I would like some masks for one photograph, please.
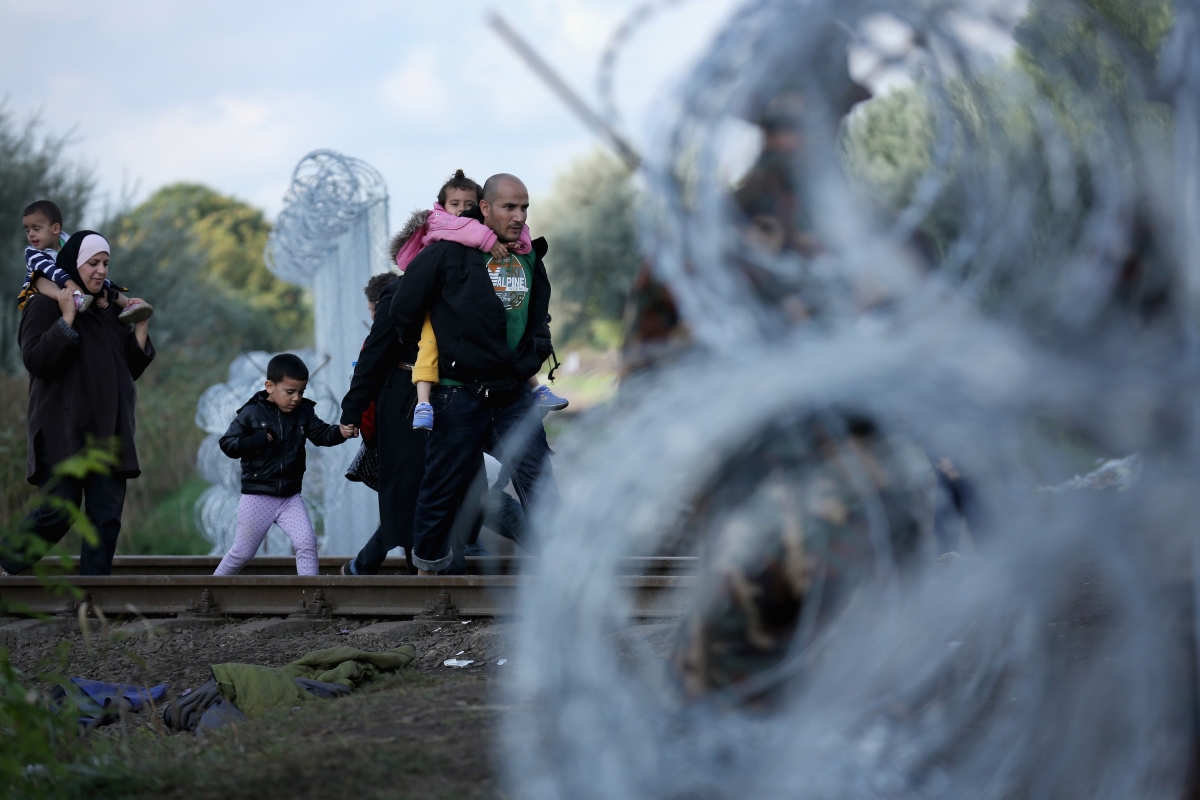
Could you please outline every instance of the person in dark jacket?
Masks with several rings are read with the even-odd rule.
[[[378,496],[380,525],[355,558],[342,567],[342,574],[363,575],[377,574],[388,552],[399,545],[404,548],[410,574],[416,571],[411,561],[413,513],[424,470],[426,430],[412,428],[411,421],[417,400],[416,389],[412,381],[412,360],[405,361],[400,358],[399,342],[389,312],[400,281],[385,282],[377,292],[368,284],[368,302],[373,302],[371,327],[355,366],[350,388],[342,401],[341,424],[361,427],[364,415],[374,403],[375,436],[378,446]]]
[[[225,454],[242,461],[242,495],[239,503],[235,541],[216,569],[215,575],[236,575],[254,555],[272,524],[278,524],[292,543],[297,558],[297,575],[318,575],[317,541],[301,492],[306,463],[305,440],[319,446],[335,446],[357,435],[356,426],[326,424],[315,415],[315,402],[303,398],[309,376],[308,368],[298,356],[285,353],[273,357],[268,365],[265,387],[238,410],[236,418],[218,443]]]
[[[156,355],[144,320],[131,328],[117,321],[118,306],[110,302],[106,309],[93,302],[85,312],[77,312],[70,295],[64,302],[37,293],[28,299],[22,313],[19,336],[24,366],[30,372],[27,479],[46,494],[78,506],[86,497],[86,514],[100,540],[96,544],[82,543],[80,573],[86,575],[109,575],[120,527],[127,480],[141,474],[134,440],[136,395],[135,383]],[[100,234],[85,229],[72,235],[59,253],[57,264],[94,297],[103,290],[112,248]],[[116,463],[108,473],[54,478],[54,467],[83,450],[90,438],[99,444],[116,440]],[[20,535],[32,533],[51,543],[61,540],[72,524],[63,510],[44,503],[23,520]],[[18,539],[10,538],[0,544],[0,565],[6,573],[19,573],[31,564],[14,554]]]
[[[540,239],[530,254],[513,254],[501,264],[462,244],[447,241],[430,244],[411,262],[389,311],[400,340],[399,360],[413,363],[427,313],[438,341],[440,381],[430,396],[438,423],[430,433],[425,453],[425,470],[415,510],[413,558],[420,574],[433,574],[451,564],[450,540],[454,517],[478,471],[480,453],[487,450],[505,465],[517,495],[527,512],[537,499],[557,495],[549,460],[549,449],[528,382],[548,356],[538,335],[547,317],[550,287],[543,260],[547,245]],[[487,179],[479,211],[501,242],[516,242],[525,224],[529,203],[527,188],[514,175],[500,174]]]

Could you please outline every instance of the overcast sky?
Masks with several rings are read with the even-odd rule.
[[[366,160],[382,172],[390,192],[393,223],[413,207],[429,207],[442,180],[460,166],[479,181],[494,171],[510,171],[524,177],[535,195],[548,191],[555,174],[594,146],[595,139],[485,25],[485,11],[496,7],[587,98],[594,101],[596,68],[609,35],[637,3],[632,0],[512,0],[501,5],[469,0],[427,3],[363,0],[353,3],[229,1],[181,2],[115,0],[45,4],[0,0],[0,95],[19,119],[39,113],[50,132],[76,131],[71,152],[95,167],[102,194],[114,199],[130,189],[139,200],[164,184],[196,180],[277,213],[294,164],[313,148],[331,148]],[[737,4],[731,0],[695,0],[664,12],[633,39],[617,74],[617,93],[637,141],[643,141],[648,110],[683,74]]]

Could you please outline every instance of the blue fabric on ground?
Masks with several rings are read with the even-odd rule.
[[[116,719],[121,708],[137,713],[152,700],[156,704],[166,695],[169,685],[164,683],[151,687],[116,684],[80,678],[70,678],[67,687],[58,684],[50,690],[49,698],[54,708],[61,709],[66,699],[70,698],[81,716],[77,718],[80,723],[90,728],[98,727]]]
[[[231,702],[219,694],[210,706],[203,712],[195,729],[196,733],[205,730],[212,730],[230,724],[238,724],[248,721],[246,716]]]
[[[150,687],[115,684],[79,678],[71,678],[70,682],[81,689],[84,693],[100,707],[104,708],[113,700],[119,696],[126,700],[133,711],[138,711],[151,699],[156,705],[166,694],[169,686],[166,682]]]

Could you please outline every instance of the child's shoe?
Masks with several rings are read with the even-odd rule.
[[[77,290],[73,294],[73,299],[75,307],[77,313],[82,313],[88,309],[94,301],[94,297],[89,294],[85,294]]]
[[[534,402],[535,406],[541,409],[552,410],[560,410],[564,409],[569,405],[569,401],[565,398],[556,395],[545,385],[539,385],[533,392]]]
[[[149,319],[154,313],[153,307],[149,304],[143,301],[130,302],[118,315],[118,321],[124,324],[136,324]]]
[[[428,403],[418,403],[415,409],[413,421],[413,430],[417,429],[432,430],[434,416],[432,406]]]

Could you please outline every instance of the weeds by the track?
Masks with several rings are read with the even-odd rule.
[[[407,671],[381,680],[344,699],[309,702],[295,709],[276,712],[258,720],[198,736],[179,734],[161,739],[149,726],[95,736],[92,755],[73,765],[64,785],[77,797],[112,798],[186,798],[190,800],[261,800],[268,797],[309,798],[450,798],[468,800],[500,796],[490,766],[491,735],[497,724],[495,708],[488,703],[488,681],[466,676],[435,677]]]

